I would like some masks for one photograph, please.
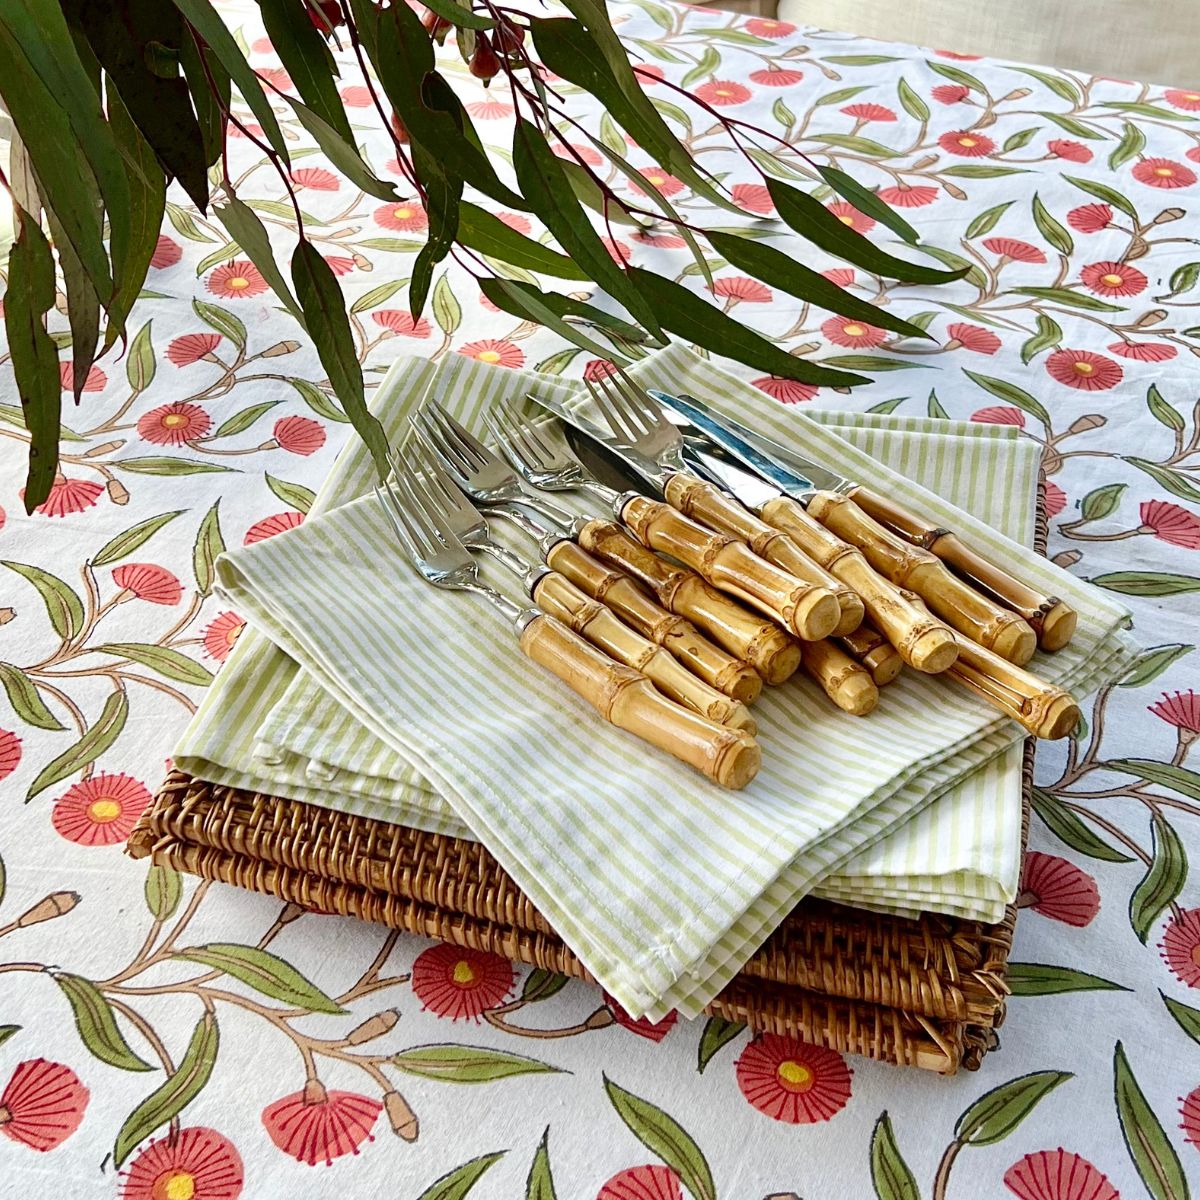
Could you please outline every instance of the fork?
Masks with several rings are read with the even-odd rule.
[[[610,659],[538,607],[522,607],[481,580],[475,558],[454,532],[437,502],[404,461],[397,459],[398,470],[374,490],[394,530],[399,544],[419,575],[434,587],[480,595],[514,626],[522,652],[558,677],[599,712],[604,719],[688,763],[718,785],[735,790],[745,786],[757,775],[762,753],[753,735],[714,722],[665,698],[642,673]]]

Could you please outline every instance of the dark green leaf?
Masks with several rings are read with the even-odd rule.
[[[1028,997],[1059,994],[1082,991],[1131,990],[1122,985],[1095,975],[1065,967],[1038,963],[1009,962],[1005,979],[1013,996]]]
[[[613,358],[613,354],[562,317],[568,307],[573,311],[585,310],[596,318],[603,317],[614,320],[590,306],[553,293],[542,292],[527,285],[503,279],[481,279],[480,289],[486,297],[503,310],[521,319],[535,322],[553,330],[582,349],[601,358]],[[623,359],[617,365],[623,365]]]
[[[1037,355],[1053,346],[1060,344],[1063,336],[1062,329],[1054,319],[1043,313],[1038,313],[1036,333],[1022,345],[1020,354],[1023,364],[1028,365]]]
[[[1130,200],[1121,193],[1108,185],[1101,183],[1064,175],[1065,180],[1081,190],[1109,204],[1133,219],[1137,221],[1137,210]]]
[[[66,728],[50,711],[33,681],[22,669],[6,662],[0,662],[0,682],[15,713],[21,720],[34,727],[51,731],[60,731]]]
[[[1189,1006],[1168,996],[1160,990],[1160,995],[1168,1010],[1179,1026],[1193,1041],[1200,1043],[1200,1010]]]
[[[974,373],[964,368],[964,373],[976,384],[992,395],[1027,412],[1049,428],[1050,417],[1043,405],[1022,389],[1009,381]]]
[[[182,895],[182,885],[179,872],[168,866],[153,864],[148,870],[144,886],[144,894],[148,909],[157,921],[166,921],[175,913]]]
[[[169,647],[146,643],[106,643],[94,647],[95,652],[113,655],[147,667],[159,674],[176,681],[197,686],[206,686],[213,680],[212,672],[180,651]]]
[[[503,1156],[504,1152],[494,1152],[474,1158],[442,1176],[420,1194],[417,1200],[462,1200],[474,1186],[482,1175]]]
[[[78,741],[44,767],[31,784],[26,795],[26,803],[49,787],[92,763],[114,743],[123,728],[128,715],[128,702],[124,690],[115,690],[107,698],[95,723],[91,725]]]
[[[1160,814],[1154,813],[1152,821],[1154,851],[1151,865],[1130,898],[1129,912],[1131,925],[1144,945],[1156,922],[1163,912],[1179,894],[1187,877],[1187,856],[1181,840],[1172,826]],[[1195,781],[1200,784],[1200,775]]]
[[[558,1069],[536,1059],[492,1048],[472,1047],[455,1043],[418,1046],[400,1051],[389,1060],[392,1065],[407,1074],[454,1083],[477,1084],[518,1076],[545,1073],[557,1073]]]
[[[1114,1054],[1114,1095],[1123,1137],[1130,1156],[1145,1186],[1154,1200],[1188,1200],[1190,1193],[1187,1180],[1177,1154],[1160,1122],[1149,1105],[1131,1069],[1122,1042],[1117,1042]]]
[[[1185,426],[1183,417],[1162,396],[1156,384],[1151,384],[1147,393],[1147,404],[1151,413],[1160,423],[1174,431],[1181,432]]]
[[[1169,573],[1133,571],[1123,571],[1103,574],[1092,578],[1090,582],[1098,586],[1127,595],[1159,597],[1200,591],[1200,578],[1191,576]]]
[[[353,137],[335,81],[338,70],[325,39],[317,29],[303,5],[285,0],[259,0],[259,8],[268,38],[303,101],[346,143],[353,144]]]
[[[314,139],[330,162],[357,187],[369,195],[385,201],[396,201],[399,196],[394,184],[378,179],[363,160],[352,140],[348,140],[319,115],[300,101],[285,95],[287,101],[306,130]]]
[[[557,1200],[556,1193],[551,1172],[548,1151],[548,1126],[536,1151],[526,1183],[525,1200]]]
[[[231,237],[239,244],[270,286],[275,296],[289,313],[305,327],[305,316],[287,284],[276,262],[265,226],[255,212],[236,197],[227,195],[226,203],[213,205],[214,213],[228,231]],[[193,301],[194,306],[202,302]]]
[[[0,1025],[0,1045],[2,1045],[21,1029],[21,1026],[13,1024],[7,1024],[5,1025]]]
[[[983,236],[994,228],[1004,213],[1015,201],[1008,201],[992,207],[978,214],[968,226],[964,236],[968,240]]]
[[[1128,485],[1124,483],[1114,483],[1094,489],[1085,496],[1080,503],[1081,518],[1085,521],[1099,520],[1109,516],[1118,508],[1120,499]]]
[[[63,581],[56,576],[36,566],[9,561],[0,561],[2,565],[23,577],[37,590],[45,605],[48,617],[55,632],[63,639],[70,640],[82,629],[84,622],[84,612],[82,603],[77,594]]]
[[[515,266],[565,279],[588,280],[588,276],[568,258],[519,233],[485,210],[468,202],[461,206],[459,222],[459,239],[464,245]]]
[[[1072,1077],[1071,1073],[1050,1070],[1034,1072],[1011,1080],[989,1091],[962,1113],[955,1125],[955,1132],[959,1141],[972,1146],[990,1145],[1007,1137],[1048,1093]]]
[[[452,0],[434,0],[434,2],[424,6],[460,28],[479,30],[487,30],[495,27],[495,21],[480,13],[473,12]]]
[[[1138,688],[1152,682],[1179,659],[1192,651],[1195,647],[1189,644],[1166,644],[1143,650],[1125,676],[1119,681],[1118,686],[1129,688]]]
[[[151,321],[147,321],[137,333],[126,355],[126,369],[128,381],[133,391],[139,392],[145,389],[153,380],[156,370],[156,362],[151,337]]]
[[[1032,208],[1035,225],[1047,242],[1062,254],[1069,256],[1073,253],[1074,247],[1073,239],[1065,227],[1052,216],[1041,201],[1039,195],[1035,193],[1032,203]]]
[[[174,952],[173,957],[195,962],[230,975],[260,993],[285,1004],[312,1012],[342,1014],[345,1010],[286,961],[263,949],[246,945],[222,943],[210,943]]]
[[[136,524],[108,541],[90,560],[92,567],[106,566],[132,553],[145,543],[160,529],[182,513],[181,509],[150,517]]]
[[[284,481],[266,473],[265,478],[269,488],[275,495],[291,508],[306,514],[310,511],[315,499],[315,493],[310,489],[300,484]]]
[[[824,181],[835,191],[861,212],[877,221],[894,232],[909,244],[916,244],[919,239],[916,230],[889,205],[880,199],[874,192],[860,184],[850,176],[834,167],[818,166],[818,171]]]
[[[1171,274],[1169,284],[1170,289],[1165,298],[1169,298],[1190,290],[1200,281],[1200,262],[1191,262],[1177,268]]]
[[[99,334],[100,302],[92,283],[77,257],[53,209],[47,209],[46,216],[52,241],[56,250],[66,292],[70,337],[72,373],[71,388],[75,400],[78,404],[96,357]],[[116,337],[117,322],[115,318],[110,318],[110,328]]]
[[[1192,503],[1200,503],[1200,486],[1193,482],[1192,478],[1181,471],[1139,457],[1127,456],[1124,460],[1147,474],[1169,492]]]
[[[1032,807],[1051,832],[1071,848],[1090,857],[1105,861],[1125,863],[1134,861],[1131,857],[1111,847],[1090,829],[1077,814],[1068,808],[1056,796],[1041,788],[1035,786],[1032,790]]]
[[[220,528],[218,499],[206,513],[200,524],[193,550],[193,565],[197,588],[201,595],[207,596],[211,590],[215,578],[214,564],[216,559],[225,549],[225,544]]]
[[[219,160],[225,141],[226,118],[224,113],[229,109],[231,100],[231,81],[228,73],[212,53],[198,43],[189,29],[181,39],[180,60],[195,107],[204,147],[204,166],[209,167]]]
[[[921,1200],[920,1191],[913,1175],[904,1160],[897,1145],[889,1116],[885,1110],[880,1116],[873,1130],[870,1148],[870,1161],[872,1182],[878,1200]]]
[[[110,465],[117,469],[139,474],[162,476],[172,476],[235,471],[235,468],[211,462],[167,456],[148,456],[133,459],[113,460]]]
[[[117,1025],[114,1011],[102,993],[94,983],[80,976],[66,973],[52,973],[52,977],[71,1005],[77,1030],[86,1048],[97,1058],[108,1065],[129,1071],[148,1071],[154,1069],[133,1051]]]
[[[236,435],[247,430],[266,413],[281,401],[275,400],[262,402],[247,407],[234,414],[221,424],[214,433],[209,436],[213,439]]]
[[[549,998],[561,991],[568,981],[566,976],[535,967],[527,975],[523,983],[520,999],[528,1003],[539,1002]]]
[[[697,1071],[702,1074],[709,1063],[719,1050],[739,1036],[746,1028],[744,1023],[728,1020],[719,1016],[709,1016],[706,1021],[698,1044]]]
[[[1110,170],[1116,170],[1140,154],[1146,146],[1146,137],[1139,125],[1127,121],[1124,126],[1124,131],[1121,141],[1109,156],[1108,163]]]

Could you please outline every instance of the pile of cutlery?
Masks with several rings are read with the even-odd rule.
[[[523,406],[499,405],[486,413],[499,455],[431,401],[414,414],[414,436],[403,454],[391,453],[392,474],[376,491],[407,556],[427,583],[481,595],[515,625],[522,651],[552,671],[609,720],[696,768],[722,787],[744,788],[762,762],[751,706],[765,684],[778,686],[802,669],[842,711],[864,717],[904,666],[966,686],[1039,738],[1061,738],[1075,727],[1081,714],[1072,696],[1024,669],[1037,647],[1053,652],[1070,641],[1076,614],[1059,599],[1038,593],[940,527],[709,410],[696,399],[641,389],[621,371],[588,383],[600,424],[532,392]],[[529,603],[519,605],[480,579],[474,553],[488,554],[521,580]],[[565,491],[585,491],[603,503],[604,517],[577,518],[545,494]],[[487,519],[510,522],[537,543],[537,556],[523,557],[493,538]]]

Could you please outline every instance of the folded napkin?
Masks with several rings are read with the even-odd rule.
[[[763,773],[746,791],[732,796],[595,719],[593,712],[519,655],[508,631],[473,598],[439,593],[417,581],[394,547],[392,532],[373,501],[356,500],[328,512],[332,494],[323,497],[325,512],[294,531],[224,558],[218,570],[225,595],[379,739],[434,784],[461,820],[483,840],[603,984],[630,1012],[660,1015],[673,1006],[693,1015],[722,987],[788,910],[825,875],[1019,740],[1020,731],[981,703],[914,673],[892,686],[869,722],[839,714],[806,680],[770,691],[757,708],[766,751]],[[981,545],[1080,610],[1079,634],[1070,648],[1039,663],[1044,676],[1082,691],[1112,678],[1131,661],[1124,608],[877,462],[804,414],[789,410],[676,346],[638,365],[643,381],[686,390],[845,472],[865,478]],[[480,429],[479,409],[522,382],[469,362],[436,373],[437,391],[465,422]],[[256,730],[267,715],[273,686],[269,648],[251,641],[239,655],[238,713]],[[369,462],[354,446],[338,467],[338,496],[359,495],[369,485]],[[412,389],[381,415],[396,436],[422,385],[422,365],[412,369]],[[966,484],[973,494],[1008,482],[988,467],[983,438],[973,438],[980,459]],[[189,770],[187,737],[176,757]]]

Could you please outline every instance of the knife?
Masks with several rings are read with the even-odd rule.
[[[1028,631],[1019,623],[1003,620],[1006,609],[1016,613],[1035,635],[1038,645],[1049,652],[1064,647],[1073,635],[1078,615],[1060,599],[1037,592],[970,548],[948,529],[937,527],[868,488],[804,458],[724,415],[716,416],[698,399],[649,389],[685,437],[708,438],[721,444],[757,471],[765,462],[789,472],[798,491],[793,491],[831,530],[859,545],[877,570],[921,595],[935,612],[980,643],[1018,664],[1028,661],[1034,647]],[[956,578],[937,566],[943,560],[967,578],[979,591],[964,589]],[[954,620],[956,610],[981,628],[981,633]],[[980,595],[992,603],[990,612],[979,605]]]

